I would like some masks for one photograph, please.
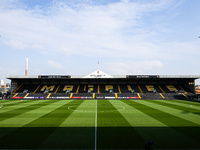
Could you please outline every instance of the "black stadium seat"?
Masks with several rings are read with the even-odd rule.
[[[184,94],[191,94],[192,92],[187,88],[183,85],[171,84],[159,84],[161,85],[153,84],[22,84],[24,85],[20,85],[12,95],[13,96],[17,93],[19,98],[20,97],[27,99],[33,99],[37,98],[48,99],[72,99],[70,98],[79,99],[79,98],[86,99],[93,99],[97,98],[108,99],[127,99],[131,98],[134,99],[164,99],[169,98],[173,99],[176,95],[181,93]]]

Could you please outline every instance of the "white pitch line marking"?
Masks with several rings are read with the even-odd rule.
[[[192,106],[194,105],[190,105],[190,107],[196,109],[200,109],[200,108],[194,107]]]
[[[96,101],[96,108],[95,121],[95,150],[97,149],[97,99]]]

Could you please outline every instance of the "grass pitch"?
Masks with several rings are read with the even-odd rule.
[[[146,141],[153,141],[153,149],[200,149],[200,103],[194,102],[175,100],[92,100],[10,100],[0,100],[0,149],[144,149]]]

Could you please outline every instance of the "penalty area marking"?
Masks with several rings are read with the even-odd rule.
[[[124,106],[118,105],[114,105],[112,106],[116,106],[114,107],[118,110],[112,110],[98,111],[99,112],[113,112],[118,111],[122,111],[126,108]],[[96,112],[97,110],[98,109],[94,110],[77,110],[73,107],[76,107],[76,105],[71,105],[73,106],[69,106],[68,109],[72,111],[83,112]],[[96,104],[96,107],[99,106],[97,107],[104,106],[106,105],[100,105]],[[89,105],[84,105],[87,106]],[[92,105],[91,103],[90,105]],[[83,104],[82,106],[84,106]],[[95,106],[94,104],[93,106]]]

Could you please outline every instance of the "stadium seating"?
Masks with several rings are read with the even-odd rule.
[[[30,85],[28,84],[24,84],[20,86],[20,88],[15,92],[21,93],[25,90],[28,90],[29,93],[33,93],[35,90],[39,85],[37,84]]]
[[[143,84],[39,84],[29,84],[23,84],[18,87],[10,97],[14,99],[18,99],[22,98],[27,99],[179,99],[181,98],[188,99],[190,98],[186,95],[188,94],[192,94],[192,93],[187,87],[183,85],[163,84],[159,85],[155,84],[147,84],[149,85]]]

